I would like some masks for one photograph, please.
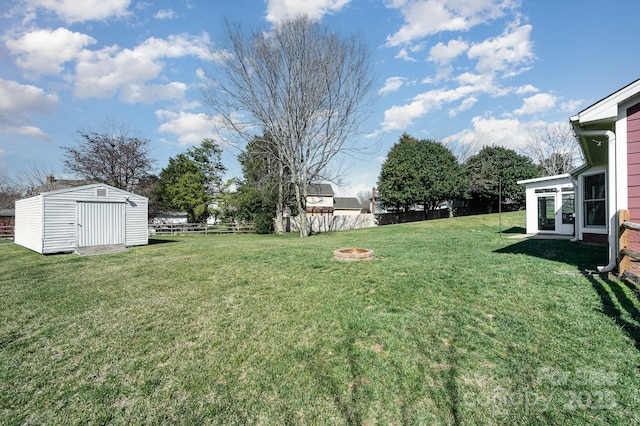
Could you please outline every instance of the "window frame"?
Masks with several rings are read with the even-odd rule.
[[[608,187],[607,182],[608,177],[605,169],[600,171],[588,174],[582,175],[582,189],[581,187],[582,196],[583,218],[584,228],[597,229],[607,229],[607,219],[608,215],[607,194]],[[603,189],[603,198],[587,198],[588,194],[587,189],[587,180],[596,176],[604,176]],[[588,218],[589,208],[588,206],[596,203],[601,204],[604,209],[603,224],[590,224]]]

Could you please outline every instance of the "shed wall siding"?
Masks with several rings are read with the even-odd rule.
[[[627,110],[627,162],[628,200],[630,220],[634,222],[640,223],[640,103],[633,106]]]
[[[46,254],[64,252],[70,252],[74,250],[76,246],[76,210],[75,201],[59,196],[50,197],[44,196],[44,236],[43,253]]]
[[[14,242],[17,244],[35,251],[39,253],[43,253],[43,244],[42,199],[41,195],[30,198],[16,201],[15,206],[15,215]]]
[[[92,185],[84,187],[78,187],[68,191],[59,191],[43,194],[44,200],[44,253],[72,252],[78,245],[78,204],[82,202],[91,203],[101,203],[125,205],[125,245],[143,245],[148,243],[147,210],[148,203],[146,198],[125,191],[110,187]],[[102,241],[98,235],[95,241]],[[98,194],[98,189],[105,190]]]
[[[142,245],[148,244],[148,200],[140,196],[140,198],[132,199],[126,206],[126,240],[125,245],[129,246]]]

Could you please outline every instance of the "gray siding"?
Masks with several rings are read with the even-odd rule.
[[[43,253],[43,203],[41,195],[30,198],[16,201],[15,206],[15,233],[14,242],[17,244],[35,251],[39,253]]]

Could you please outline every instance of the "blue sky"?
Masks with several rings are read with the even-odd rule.
[[[0,174],[15,178],[21,170],[37,168],[70,178],[63,165],[63,146],[76,146],[78,129],[100,130],[107,120],[120,122],[150,141],[158,173],[170,158],[208,137],[216,138],[213,113],[203,102],[200,89],[204,75],[216,65],[213,59],[220,49],[222,21],[225,17],[249,29],[268,28],[287,18],[305,14],[342,33],[360,32],[370,44],[376,81],[368,122],[364,123],[358,142],[369,146],[368,154],[344,158],[342,195],[354,195],[375,185],[383,159],[402,133],[445,141],[452,147],[499,145],[521,150],[531,132],[559,122],[640,77],[640,51],[635,44],[640,3],[635,0],[592,0],[570,1],[528,0],[193,0],[138,1],[130,0],[4,0],[0,20]],[[230,147],[222,159],[229,169],[226,179],[242,174]]]

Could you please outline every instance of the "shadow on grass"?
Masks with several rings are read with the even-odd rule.
[[[599,310],[601,313],[610,318],[623,330],[634,343],[636,349],[640,351],[640,302],[638,298],[637,288],[632,284],[617,280],[613,280],[606,276],[588,276],[590,283],[600,298],[602,306]]]
[[[519,227],[515,226],[508,229],[502,231],[503,234],[524,234],[526,233],[526,229],[522,227]]]
[[[584,272],[589,271],[594,271],[598,265],[603,265],[607,263],[607,247],[603,246],[597,246],[574,243],[567,240],[546,240],[526,239],[493,252],[507,254],[522,254],[575,266],[579,270]]]
[[[163,239],[159,239],[149,238],[148,241],[148,245],[152,245],[170,243],[176,243],[179,241],[173,240]]]

